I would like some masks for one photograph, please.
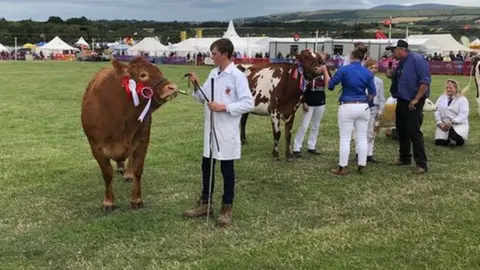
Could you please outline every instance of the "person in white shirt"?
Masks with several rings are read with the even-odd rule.
[[[216,136],[212,135],[213,147],[212,153],[214,166],[216,160],[220,160],[224,184],[223,202],[217,222],[222,227],[230,224],[232,217],[232,208],[235,182],[234,161],[241,158],[241,146],[239,125],[242,114],[253,111],[254,105],[254,100],[251,93],[246,75],[239,70],[231,60],[234,48],[232,43],[229,39],[223,38],[213,42],[210,48],[212,59],[217,67],[212,70],[202,88],[203,92],[210,102],[206,101],[200,90],[195,91],[193,95],[200,103],[204,104],[204,139],[202,169],[203,183],[202,195],[198,206],[183,213],[185,217],[198,217],[207,215],[207,211],[212,212],[212,208],[208,209],[208,202],[213,197],[210,193],[214,188],[214,179],[210,190],[210,114],[213,113],[214,132]],[[212,103],[211,92],[211,78],[214,78],[214,100]],[[198,78],[193,71],[190,75],[190,81],[198,83]]]
[[[451,141],[455,142],[457,146],[463,146],[468,137],[469,129],[469,122],[468,118],[469,114],[469,103],[466,97],[461,94],[459,84],[456,80],[448,79],[445,86],[445,93],[438,98],[436,102],[437,109],[434,114],[436,123],[435,140],[435,144],[445,146],[449,145]]]
[[[386,100],[385,98],[384,83],[382,79],[377,76],[374,77],[374,82],[376,90],[376,95],[373,100],[370,104],[370,119],[368,124],[367,139],[368,145],[367,158],[367,162],[378,163],[378,161],[374,159],[374,146],[376,134],[375,129],[375,125],[383,114],[384,113]],[[366,67],[375,75],[378,71],[377,61],[372,60],[368,60],[366,63]]]

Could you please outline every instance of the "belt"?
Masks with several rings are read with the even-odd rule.
[[[358,104],[369,103],[366,101],[342,101],[344,102],[339,102],[340,105],[347,104]]]

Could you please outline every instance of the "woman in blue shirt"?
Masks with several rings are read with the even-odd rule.
[[[350,143],[353,129],[355,129],[356,135],[356,147],[358,154],[358,172],[361,173],[366,165],[367,157],[367,132],[370,113],[369,107],[373,106],[372,102],[376,92],[373,73],[362,65],[361,62],[365,57],[365,55],[368,50],[366,46],[359,46],[350,54],[350,64],[339,69],[330,80],[328,86],[328,90],[334,90],[335,86],[340,83],[342,84],[342,91],[339,99],[340,105],[338,109],[338,123],[340,139],[339,167],[331,171],[338,175],[347,175],[346,166],[347,168],[350,149]],[[369,90],[367,95],[365,89]]]

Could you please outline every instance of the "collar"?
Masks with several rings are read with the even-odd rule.
[[[217,76],[217,77],[221,75],[222,74],[231,74],[233,71],[235,67],[235,65],[233,61],[232,61],[225,69],[223,72],[219,73],[220,72],[220,68],[218,66],[215,70],[215,76]]]

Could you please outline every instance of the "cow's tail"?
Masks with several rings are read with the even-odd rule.
[[[474,70],[475,68],[473,64],[471,67],[469,79],[468,84],[461,90],[460,94],[464,96],[467,94],[471,86],[472,78],[474,74]]]

